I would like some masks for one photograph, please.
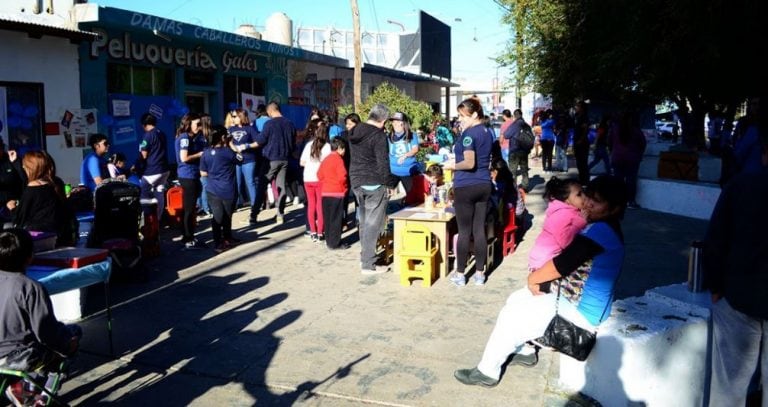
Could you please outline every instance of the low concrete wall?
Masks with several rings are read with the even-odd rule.
[[[650,406],[704,406],[708,387],[707,362],[709,330],[708,326],[709,312],[708,307],[685,302],[665,292],[652,294],[651,290],[642,297],[633,297],[615,302],[609,319],[600,326],[597,343],[586,362],[579,362],[567,356],[560,356],[560,383],[565,389],[582,392],[607,406],[645,405]],[[675,285],[669,291],[673,292],[685,290],[685,286]]]
[[[709,220],[721,190],[718,185],[659,179],[640,179],[638,183],[636,200],[638,204],[647,209],[705,220]]]

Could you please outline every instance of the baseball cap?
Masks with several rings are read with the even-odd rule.
[[[406,121],[407,121],[407,118],[404,113],[400,112],[395,112],[390,118],[391,120]]]

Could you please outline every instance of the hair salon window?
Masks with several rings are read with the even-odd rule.
[[[29,150],[39,150],[46,149],[44,127],[45,114],[44,103],[43,83],[9,82],[0,81],[0,132],[9,149],[14,149],[22,154]]]
[[[112,63],[107,65],[107,87],[108,93],[125,93],[137,95],[172,95],[174,92],[174,72],[172,69]]]
[[[226,107],[230,104],[241,105],[240,93],[247,93],[253,95],[266,96],[266,85],[264,79],[248,77],[241,77],[230,75],[224,75],[224,90],[223,94]]]

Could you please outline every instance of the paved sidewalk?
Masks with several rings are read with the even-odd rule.
[[[355,235],[348,236],[354,244],[350,250],[332,252],[303,236],[304,223],[300,208],[290,208],[285,225],[277,226],[268,221],[258,227],[258,238],[252,231],[240,232],[245,243],[216,257],[212,250],[183,251],[179,242],[166,243],[163,256],[153,262],[151,283],[113,285],[115,357],[108,355],[104,315],[98,314],[81,323],[86,333],[73,373],[62,389],[63,398],[72,404],[163,405],[355,406],[362,405],[403,406],[542,406],[589,405],[585,401],[558,390],[558,355],[543,350],[540,363],[534,368],[509,367],[497,387],[490,389],[463,386],[452,377],[454,369],[476,365],[501,306],[512,291],[525,285],[527,254],[544,218],[543,185],[539,183],[529,195],[528,208],[533,217],[531,228],[517,250],[490,275],[486,286],[455,287],[442,278],[430,288],[399,286],[398,275],[362,276],[359,272],[359,244]],[[642,294],[647,288],[685,281],[689,241],[702,237],[707,222],[643,210],[628,211],[624,226],[628,254],[618,291],[620,297]],[[234,227],[242,227],[248,213],[238,211]],[[541,173],[533,169],[533,182],[543,181]],[[90,303],[103,304],[98,298],[89,298]]]

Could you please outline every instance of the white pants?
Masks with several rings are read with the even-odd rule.
[[[709,406],[745,406],[749,386],[753,375],[760,363],[761,382],[764,392],[768,387],[768,325],[765,321],[753,318],[734,309],[729,305],[726,299],[722,298],[712,306],[713,333],[712,360],[712,371]],[[762,400],[762,407],[768,407],[768,397],[764,394]],[[760,350],[762,345],[763,351],[761,356]]]
[[[555,314],[556,293],[533,296],[527,287],[514,292],[509,296],[505,305],[500,312],[495,326],[488,340],[481,360],[477,367],[484,375],[499,380],[502,365],[512,353],[517,353],[522,350],[526,342],[541,337]],[[560,296],[558,313],[565,318],[580,327],[591,330],[595,329],[577,310],[568,300]]]
[[[155,198],[157,201],[157,210],[158,222],[161,218],[162,214],[165,209],[165,185],[169,176],[169,172],[165,172],[160,174],[146,175],[141,178],[141,186],[142,198]]]

